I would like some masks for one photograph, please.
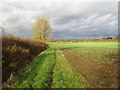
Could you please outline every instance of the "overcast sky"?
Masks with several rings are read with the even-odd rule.
[[[0,4],[0,27],[2,26],[5,30],[8,33],[13,34],[17,36],[31,38],[31,34],[30,34],[32,27],[32,26],[37,18],[40,16],[48,17],[50,20],[51,25],[53,29],[53,33],[55,38],[58,39],[88,39],[95,38],[110,37],[114,37],[118,35],[118,0],[89,0],[89,2],[85,0],[50,0],[46,1],[42,0],[28,0],[19,0],[19,2],[15,0],[0,0],[1,1]]]

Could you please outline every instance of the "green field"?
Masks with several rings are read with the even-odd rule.
[[[70,52],[74,52],[75,53],[79,56],[79,55],[83,55],[84,57],[88,57],[92,58],[92,60],[104,61],[105,60],[109,61],[109,63],[113,63],[110,61],[116,61],[120,60],[118,58],[118,54],[117,56],[118,52],[118,42],[85,42],[83,43],[63,43],[57,44],[61,47],[67,49],[69,49]],[[109,57],[105,57],[105,55],[112,55],[114,56],[110,56],[114,58],[109,59]],[[98,57],[95,57],[96,56]]]
[[[86,61],[94,61],[90,63],[92,64],[92,63],[96,62],[101,65],[102,64],[109,65],[116,65],[117,62],[118,64],[118,43],[116,42],[79,42],[75,43],[49,43],[49,48],[40,54],[29,64],[15,75],[10,82],[15,83],[10,86],[12,88],[85,88],[89,87],[91,88],[93,87],[89,81],[89,76],[87,79],[86,72],[82,71],[81,72],[76,70],[77,68],[79,69],[80,67],[77,67],[77,64],[72,65],[72,64],[66,57],[66,55],[64,55],[64,51],[65,50],[65,53],[69,54],[70,53],[75,54],[76,57],[74,61],[73,59],[72,61],[80,63],[79,61],[83,59],[84,59],[83,62]],[[111,82],[112,86],[108,85],[108,87],[114,87],[114,84],[112,83]],[[113,72],[116,76],[116,72],[110,71],[113,75]],[[105,73],[105,74],[107,78],[107,74],[111,74],[109,73]],[[106,70],[102,70],[102,72],[104,71],[106,72]],[[94,68],[93,66],[93,70],[94,72]],[[107,82],[103,80],[105,83]],[[102,83],[103,87],[105,87]],[[88,71],[87,74],[89,74]],[[79,57],[78,59],[76,58]],[[83,67],[84,69],[84,64]],[[61,49],[65,49],[63,50]],[[109,66],[111,67],[113,66]],[[108,81],[107,83],[109,83]],[[97,74],[97,71],[96,72]],[[94,85],[94,82],[93,83]]]

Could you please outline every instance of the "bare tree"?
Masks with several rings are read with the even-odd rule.
[[[50,25],[49,19],[43,17],[39,17],[36,21],[32,28],[32,32],[31,33],[33,38],[35,39],[39,39],[44,40],[52,36],[51,31],[52,33],[52,29]]]

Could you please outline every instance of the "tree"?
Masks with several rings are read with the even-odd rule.
[[[35,39],[39,39],[44,40],[52,36],[51,31],[52,33],[52,29],[49,22],[49,19],[43,17],[39,17],[36,21],[32,28],[32,32],[31,33],[33,38]]]

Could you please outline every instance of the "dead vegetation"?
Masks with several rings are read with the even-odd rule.
[[[16,37],[9,37],[11,36],[2,38],[2,83],[7,81],[10,77],[11,73],[13,73],[13,74],[17,72],[27,64],[32,61],[35,56],[36,56],[44,50],[47,49],[48,45],[43,41],[39,40],[35,40],[23,39]]]

